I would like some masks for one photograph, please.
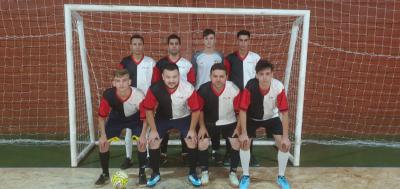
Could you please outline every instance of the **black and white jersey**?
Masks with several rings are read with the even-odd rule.
[[[196,80],[195,71],[191,62],[182,57],[178,59],[178,60],[174,62],[167,56],[159,60],[154,68],[153,73],[152,83],[162,80],[162,72],[166,65],[171,64],[175,64],[178,66],[180,75],[180,79],[183,80],[187,81],[193,84],[194,86]]]
[[[211,82],[207,82],[200,86],[198,92],[199,98],[199,102],[201,106],[204,113],[204,118],[205,124],[210,125],[214,125],[218,126],[221,125],[225,125],[237,122],[236,115],[236,111],[237,113],[239,109],[240,95],[240,90],[233,82],[227,81],[223,90],[218,93],[213,87]]]
[[[131,87],[131,93],[128,98],[122,99],[117,93],[117,89],[114,87],[106,90],[103,94],[100,104],[98,112],[99,116],[104,118],[109,117],[109,119],[114,119],[125,120],[139,112],[141,108],[141,104],[145,96],[143,92],[137,88]],[[144,114],[141,114],[142,119],[144,116]]]
[[[135,87],[141,90],[145,93],[146,93],[151,84],[152,77],[154,66],[155,68],[155,61],[151,58],[147,56],[143,56],[141,60],[137,61],[134,60],[132,56],[126,56],[128,57],[123,58],[120,64],[119,65],[120,68],[124,68],[128,70],[132,81],[131,86]]]
[[[240,105],[241,110],[247,111],[247,116],[251,119],[258,121],[263,120],[267,120],[273,118],[278,117],[280,112],[288,111],[288,105],[287,98],[285,93],[284,86],[280,81],[276,79],[272,79],[269,89],[265,91],[261,91],[259,87],[259,83],[257,79],[251,79],[247,84],[245,88],[242,93]]]
[[[222,53],[216,51],[211,54],[204,53],[203,51],[199,51],[193,55],[192,62],[195,68],[196,72],[196,89],[199,89],[200,86],[205,83],[209,81],[210,81],[210,71],[212,66],[217,63],[223,63],[224,58]]]
[[[174,90],[169,90],[163,81],[159,81],[153,84],[149,89],[146,95],[143,105],[145,109],[154,110],[156,111],[155,118],[158,119],[177,119],[189,116],[191,112],[200,110],[197,93],[194,89],[193,85],[188,82],[184,80],[180,80],[178,87]]]
[[[256,74],[255,67],[257,63],[260,59],[261,57],[257,54],[253,52],[249,51],[247,55],[244,57],[239,56],[239,52],[235,52],[228,55],[224,61],[224,64],[227,69],[229,78],[229,80],[233,82],[242,90],[246,85],[249,80],[255,77]]]

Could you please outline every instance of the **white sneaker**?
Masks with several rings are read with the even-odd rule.
[[[230,185],[234,187],[238,187],[239,185],[239,181],[237,176],[235,172],[230,172],[229,176],[230,184]]]
[[[202,172],[201,181],[202,186],[203,185],[207,185],[209,182],[209,178],[208,171],[204,171]]]

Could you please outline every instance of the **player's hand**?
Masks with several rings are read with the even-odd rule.
[[[236,127],[231,137],[234,138],[236,138],[240,136],[240,128]]]
[[[201,126],[198,132],[198,140],[205,139],[203,138],[208,138],[209,135],[207,129],[206,129],[202,127]]]
[[[190,142],[191,139],[194,143],[197,143],[197,136],[195,130],[191,129],[188,131],[187,137],[186,135],[186,140],[187,138]]]
[[[141,133],[141,134],[138,141],[137,140],[139,148],[143,149],[144,147],[145,149],[147,141],[146,137],[146,133],[145,132]]]
[[[246,145],[247,147],[250,141],[249,137],[248,137],[247,133],[241,133],[239,136],[239,140],[241,148],[244,149],[246,148]]]
[[[108,142],[107,137],[102,135],[103,136],[100,136],[99,140],[99,144],[100,148],[104,149],[108,144]]]
[[[160,138],[158,132],[155,130],[151,130],[149,134],[148,142],[150,143],[157,142],[155,141],[160,140]]]
[[[290,150],[291,144],[290,139],[289,141],[288,137],[282,137],[281,144],[282,150],[286,152]]]

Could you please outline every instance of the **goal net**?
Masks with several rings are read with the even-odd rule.
[[[290,137],[298,151],[300,142],[295,143],[295,131],[296,125],[301,128],[301,124],[303,100],[305,70],[308,36],[304,31],[304,27],[308,31],[309,11],[295,10],[249,9],[195,8],[148,7],[73,5],[66,5],[65,11],[68,72],[68,81],[69,87],[71,146],[78,146],[71,151],[77,151],[76,157],[90,147],[94,140],[91,136],[93,130],[93,110],[97,110],[102,93],[105,89],[111,86],[112,72],[121,59],[130,54],[130,35],[137,33],[143,35],[145,39],[145,55],[152,57],[157,60],[166,55],[166,37],[174,32],[182,38],[182,56],[190,60],[193,53],[203,48],[202,31],[208,27],[216,31],[217,49],[227,54],[238,50],[236,35],[238,31],[245,29],[251,31],[251,50],[270,60],[276,67],[276,73],[275,77],[285,83],[290,105]],[[263,140],[256,140],[256,144],[272,144],[274,143]],[[303,74],[299,71],[303,63]],[[297,137],[300,139],[300,129]],[[303,27],[306,20],[308,25]],[[302,82],[298,79],[303,76]],[[301,90],[298,85],[303,85]]]

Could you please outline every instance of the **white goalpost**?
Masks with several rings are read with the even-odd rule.
[[[88,5],[68,4],[64,5],[66,61],[67,66],[70,144],[71,156],[71,166],[75,168],[96,144],[96,134],[94,117],[96,117],[96,109],[103,90],[110,85],[110,72],[127,52],[121,46],[128,46],[127,39],[134,33],[142,33],[145,37],[145,54],[157,59],[165,53],[162,49],[163,40],[169,33],[178,33],[183,39],[183,56],[188,58],[199,46],[199,33],[207,27],[213,27],[217,34],[219,47],[226,55],[234,49],[233,43],[236,33],[241,27],[248,28],[252,33],[254,44],[251,49],[255,52],[259,52],[263,58],[270,59],[277,65],[277,77],[284,83],[290,104],[290,136],[293,146],[290,159],[294,166],[299,166],[300,162],[301,139],[303,116],[303,109],[309,33],[310,10],[255,9],[233,8],[213,8],[141,6]],[[254,145],[273,145],[275,143],[267,140],[255,140]],[[169,141],[177,144],[181,141]]]

